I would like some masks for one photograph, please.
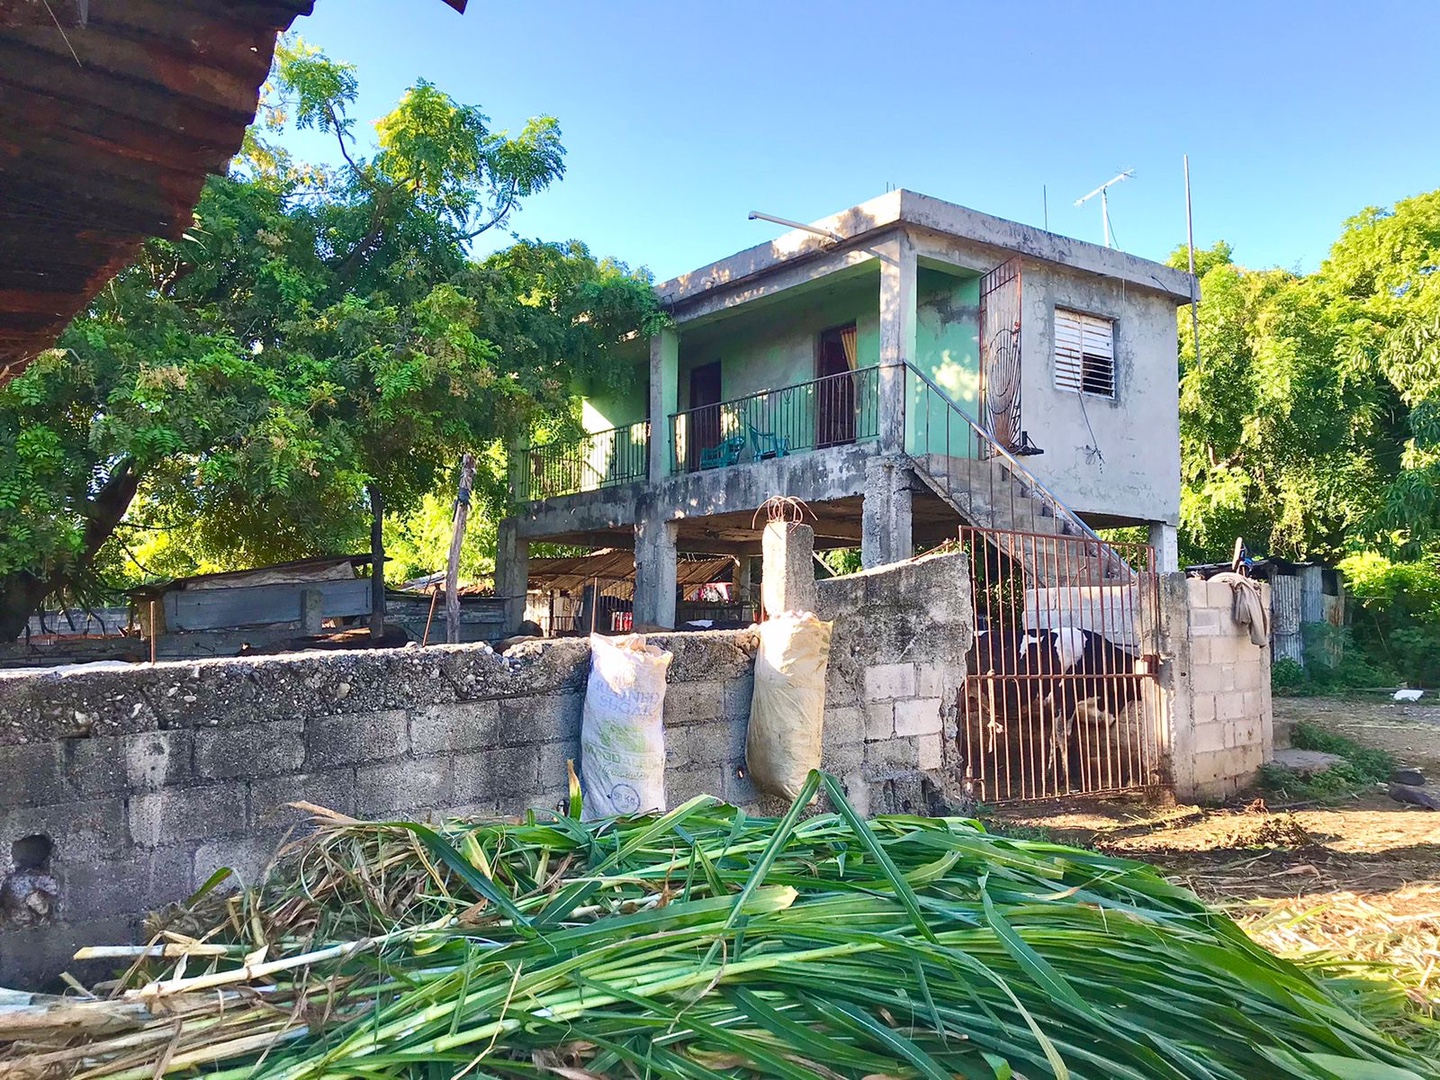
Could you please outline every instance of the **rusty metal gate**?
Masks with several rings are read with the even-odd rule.
[[[1150,789],[1161,782],[1161,702],[1157,684],[1159,595],[1154,549],[1146,544],[1104,544],[1092,537],[963,528],[959,540],[970,556],[976,631],[960,696],[957,738],[962,771],[968,786],[981,801],[997,802]],[[1117,561],[1126,568],[1121,576],[1113,572]]]

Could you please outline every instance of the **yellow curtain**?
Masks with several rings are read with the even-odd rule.
[[[858,347],[856,326],[852,325],[844,328],[840,331],[840,338],[848,366],[852,371],[856,369]]]

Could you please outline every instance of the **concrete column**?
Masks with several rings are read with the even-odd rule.
[[[760,577],[756,557],[748,555],[739,555],[737,559],[737,566],[735,574],[734,600],[738,602],[751,604],[757,609],[756,614],[758,618],[759,599],[757,585]]]
[[[814,554],[814,529],[802,523],[771,521],[765,527],[762,534],[763,565],[762,596],[767,617],[790,611],[816,612],[818,604],[818,590],[815,577]]]
[[[1162,522],[1150,522],[1149,527],[1149,544],[1155,549],[1157,570],[1162,573],[1172,573],[1179,570],[1178,538],[1178,527]]]
[[[877,247],[881,263],[879,309],[880,332],[879,415],[879,441],[882,452],[903,453],[906,448],[906,424],[907,380],[902,365],[916,359],[917,279],[917,260],[912,242],[903,234]]]
[[[505,619],[504,624],[506,634],[513,634],[524,619],[528,581],[529,545],[527,540],[518,536],[515,519],[506,519],[499,522],[496,558],[496,594],[504,600]]]
[[[863,569],[869,569],[907,560],[913,555],[912,500],[909,469],[900,458],[876,456],[867,461],[865,494],[863,499],[861,556]]]
[[[647,517],[635,525],[636,581],[633,608],[633,624],[636,631],[674,628],[676,620],[677,580],[677,547],[678,523]]]
[[[650,393],[649,412],[651,427],[649,450],[649,474],[652,482],[656,482],[671,474],[674,457],[670,416],[678,410],[679,337],[674,329],[666,328],[650,339]]]

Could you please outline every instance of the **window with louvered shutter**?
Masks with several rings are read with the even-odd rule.
[[[1055,386],[1061,390],[1111,398],[1115,398],[1114,325],[1112,320],[1056,308],[1054,322]]]

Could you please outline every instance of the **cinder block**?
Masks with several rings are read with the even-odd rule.
[[[913,663],[893,664],[875,664],[864,670],[864,692],[867,701],[893,700],[913,697],[916,693],[916,667]]]
[[[65,784],[74,797],[89,798],[126,793],[130,787],[124,754],[124,739],[118,736],[63,739],[57,744],[61,760]]]
[[[1234,665],[1211,663],[1203,666],[1192,666],[1191,673],[1192,688],[1195,693],[1223,693],[1231,691],[1234,687]]]
[[[62,874],[60,897],[61,910],[69,915],[87,919],[126,914],[137,915],[184,899],[193,892],[192,872],[192,846],[173,845],[144,853],[133,853],[130,858],[89,860],[74,862],[61,858],[56,860]]]
[[[37,807],[17,808],[0,812],[0,853],[8,855],[12,842],[27,835],[42,834],[50,837],[54,845],[54,858],[68,862],[112,858],[128,852],[130,844],[126,801],[117,797]]]
[[[900,772],[909,772],[919,768],[919,749],[918,738],[897,738],[882,741],[866,743],[865,760],[862,771],[867,780],[890,777]]]
[[[500,746],[516,746],[557,741],[579,736],[583,707],[583,694],[572,690],[529,697],[517,697],[502,699],[499,703]]]
[[[1207,606],[1226,614],[1226,618],[1229,618],[1229,613],[1233,611],[1234,599],[1234,593],[1230,585],[1224,582],[1208,580],[1206,594]]]
[[[271,830],[241,838],[204,843],[199,846],[194,855],[191,877],[191,889],[198,889],[217,870],[224,868],[231,870],[230,884],[252,886],[260,881],[273,860],[283,836]]]
[[[748,720],[751,711],[754,689],[753,673],[727,680],[725,686],[724,715],[731,719]]]
[[[307,723],[305,768],[313,771],[339,765],[382,761],[403,756],[408,748],[408,717],[403,710],[388,710],[364,714],[314,718]]]
[[[942,698],[919,698],[910,700],[896,702],[894,707],[895,721],[894,731],[897,736],[919,736],[942,733],[943,729]]]
[[[1196,755],[1220,752],[1227,748],[1226,733],[1227,722],[1221,720],[1195,726],[1193,745]]]
[[[739,722],[721,719],[707,723],[691,725],[669,729],[664,733],[667,767],[681,769],[697,766],[744,764],[745,725]]]
[[[48,741],[40,743],[0,747],[0,767],[3,771],[4,782],[0,784],[0,809],[64,803],[72,798],[65,789],[58,742]]]
[[[893,738],[895,731],[895,705],[889,701],[868,703],[864,709],[865,742],[883,741]]]
[[[362,767],[356,771],[356,814],[361,817],[380,818],[399,812],[408,813],[447,806],[452,803],[452,759],[445,757],[423,758]]]
[[[194,771],[197,776],[206,779],[253,778],[299,772],[303,765],[305,754],[302,721],[273,721],[263,725],[223,729],[205,729],[194,733]]]
[[[580,773],[581,761],[580,742],[576,739],[544,744],[539,747],[539,763],[537,783],[542,791],[556,789],[568,791],[568,781],[567,762],[573,762],[577,777]]]
[[[342,768],[324,772],[288,775],[256,780],[251,783],[250,800],[252,819],[257,827],[278,826],[304,820],[306,816],[303,812],[288,809],[286,804],[293,802],[306,802],[344,814],[355,814],[355,774],[353,769]]]
[[[1212,636],[1217,634],[1222,630],[1221,613],[1213,609],[1192,607],[1189,613],[1189,625],[1192,636]]]
[[[1259,690],[1268,674],[1262,670],[1260,662],[1260,651],[1252,646],[1248,646],[1252,651],[1249,661],[1237,663],[1234,670],[1235,684],[1236,689],[1253,693]]]
[[[707,794],[721,799],[725,799],[726,778],[728,770],[720,766],[695,766],[672,770],[667,768],[665,776],[665,793],[670,808],[680,805],[698,795]]]
[[[496,745],[499,740],[499,701],[489,700],[432,705],[411,714],[409,735],[412,752],[418,756],[476,749]]]
[[[866,736],[866,710],[856,707],[843,707],[833,709],[827,708],[824,715],[822,734],[823,745],[827,748],[844,744],[862,744]]]
[[[517,798],[530,796],[539,790],[539,755],[535,746],[494,749],[451,757],[453,786],[448,801],[455,803],[497,801],[502,804]],[[435,806],[445,804],[443,800],[424,804]]]
[[[153,848],[172,843],[244,834],[248,826],[246,785],[236,780],[201,787],[172,789],[137,794],[129,800],[129,828],[134,843],[141,848]]]
[[[941,734],[929,734],[919,736],[917,740],[918,766],[923,770],[940,770],[943,765],[943,740]]]
[[[1199,637],[1192,639],[1190,646],[1191,652],[1190,659],[1192,665],[1197,667],[1212,663],[1213,651],[1212,639],[1208,637]]]
[[[666,693],[663,712],[663,721],[666,728],[707,723],[723,718],[726,712],[727,682],[716,680],[708,680],[675,684],[669,686]]]
[[[152,791],[163,787],[187,783],[192,773],[193,732],[186,730],[165,730],[148,732],[127,736],[123,741],[122,752],[128,784],[135,791]]]
[[[916,695],[922,697],[946,697],[957,692],[964,680],[964,672],[957,666],[938,662],[917,665]]]

